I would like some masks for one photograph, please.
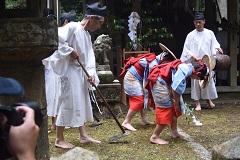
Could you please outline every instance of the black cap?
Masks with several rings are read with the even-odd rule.
[[[64,21],[67,20],[69,22],[73,22],[71,21],[75,22],[76,20],[76,13],[74,12],[66,12],[62,13],[60,17],[61,25],[63,25]]]
[[[24,92],[24,90],[20,83],[16,80],[11,78],[6,78],[0,77],[0,95],[22,95]]]
[[[92,15],[105,16],[107,12],[106,8],[108,7],[105,6],[101,7],[101,6],[98,2],[94,2],[96,3],[87,4],[86,9],[86,14],[88,15]]]
[[[203,14],[199,12],[196,12],[194,18],[194,20],[204,20],[205,19]]]

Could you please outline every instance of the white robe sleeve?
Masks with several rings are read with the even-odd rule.
[[[72,34],[74,30],[73,29],[72,23],[70,23],[59,29],[58,36],[58,50],[54,52],[54,53],[51,57],[51,65],[54,71],[57,75],[62,76],[65,74],[69,64],[70,54],[74,49],[68,45],[68,40],[71,39]]]
[[[191,61],[191,57],[195,54],[191,51],[192,49],[191,47],[193,46],[192,42],[193,44],[193,32],[191,32],[187,35],[184,45],[182,54],[180,58],[180,59],[182,62],[186,62]]]
[[[74,25],[71,25],[75,23],[70,23],[61,28],[61,31],[60,29],[58,34],[59,38],[58,39],[59,43],[58,50],[61,58],[64,58],[70,54],[74,49],[75,48],[70,47],[68,42],[72,39],[73,34],[74,30]]]
[[[217,51],[220,47],[220,45],[216,38],[216,37],[212,31],[209,33],[211,33],[212,39],[212,44],[211,47],[212,45],[211,50],[212,55],[216,55]]]

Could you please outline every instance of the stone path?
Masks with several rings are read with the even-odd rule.
[[[196,142],[195,141],[194,139],[189,136],[191,135],[189,135],[182,130],[183,129],[178,128],[178,130],[185,140],[192,146],[194,150],[202,159],[203,160],[211,160],[212,157],[210,152],[206,149],[200,144]]]

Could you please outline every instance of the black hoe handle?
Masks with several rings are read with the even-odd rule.
[[[115,115],[112,111],[109,105],[104,97],[97,86],[96,87],[95,83],[91,83],[95,88],[98,93],[104,102],[106,104],[109,111],[115,120],[122,132],[125,133],[125,131],[119,122]],[[83,70],[86,74],[89,79],[90,77],[90,76],[85,68],[81,62],[79,60],[79,63]]]

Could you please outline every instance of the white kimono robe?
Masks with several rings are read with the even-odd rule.
[[[184,45],[183,51],[181,57],[180,56],[181,61],[188,63],[194,63],[193,59],[191,57],[194,55],[198,57],[198,58],[202,58],[205,54],[212,55],[216,55],[216,52],[219,47],[220,49],[220,45],[216,39],[215,35],[212,31],[205,28],[202,32],[198,32],[196,29],[190,32],[187,36]],[[197,80],[191,79],[191,98],[195,100],[204,99],[214,99],[218,97],[213,77],[215,73],[212,71],[209,85],[206,88],[202,89],[200,88],[199,81]]]
[[[45,67],[45,90],[46,94],[47,110],[47,115],[52,117],[56,117],[58,114],[59,109],[61,101],[61,80],[59,76],[54,72],[52,67],[51,65],[55,60],[54,56],[52,55],[42,60],[42,62]],[[57,32],[61,32],[62,28],[63,27],[59,27]],[[57,52],[56,50],[55,52]]]
[[[90,100],[89,93],[88,89],[92,89],[88,81],[87,82],[87,77],[83,70],[76,60],[74,60],[70,57],[70,53],[75,50],[79,53],[80,60],[90,75],[95,77],[95,84],[98,85],[99,84],[99,80],[96,73],[95,58],[92,46],[91,37],[89,33],[85,31],[79,22],[71,22],[64,26],[59,34],[59,45],[58,50],[53,55],[52,61],[51,65],[55,73],[61,77],[61,96],[62,98],[56,124],[58,126],[65,126],[76,127],[83,126],[86,121],[93,121],[93,117],[92,108]]]
[[[61,100],[61,84],[60,77],[56,75],[51,67],[50,63],[51,61],[51,55],[50,57],[44,59],[42,62],[45,67],[45,89],[46,93],[47,111],[47,115],[52,117],[56,117],[58,114],[60,104]]]

